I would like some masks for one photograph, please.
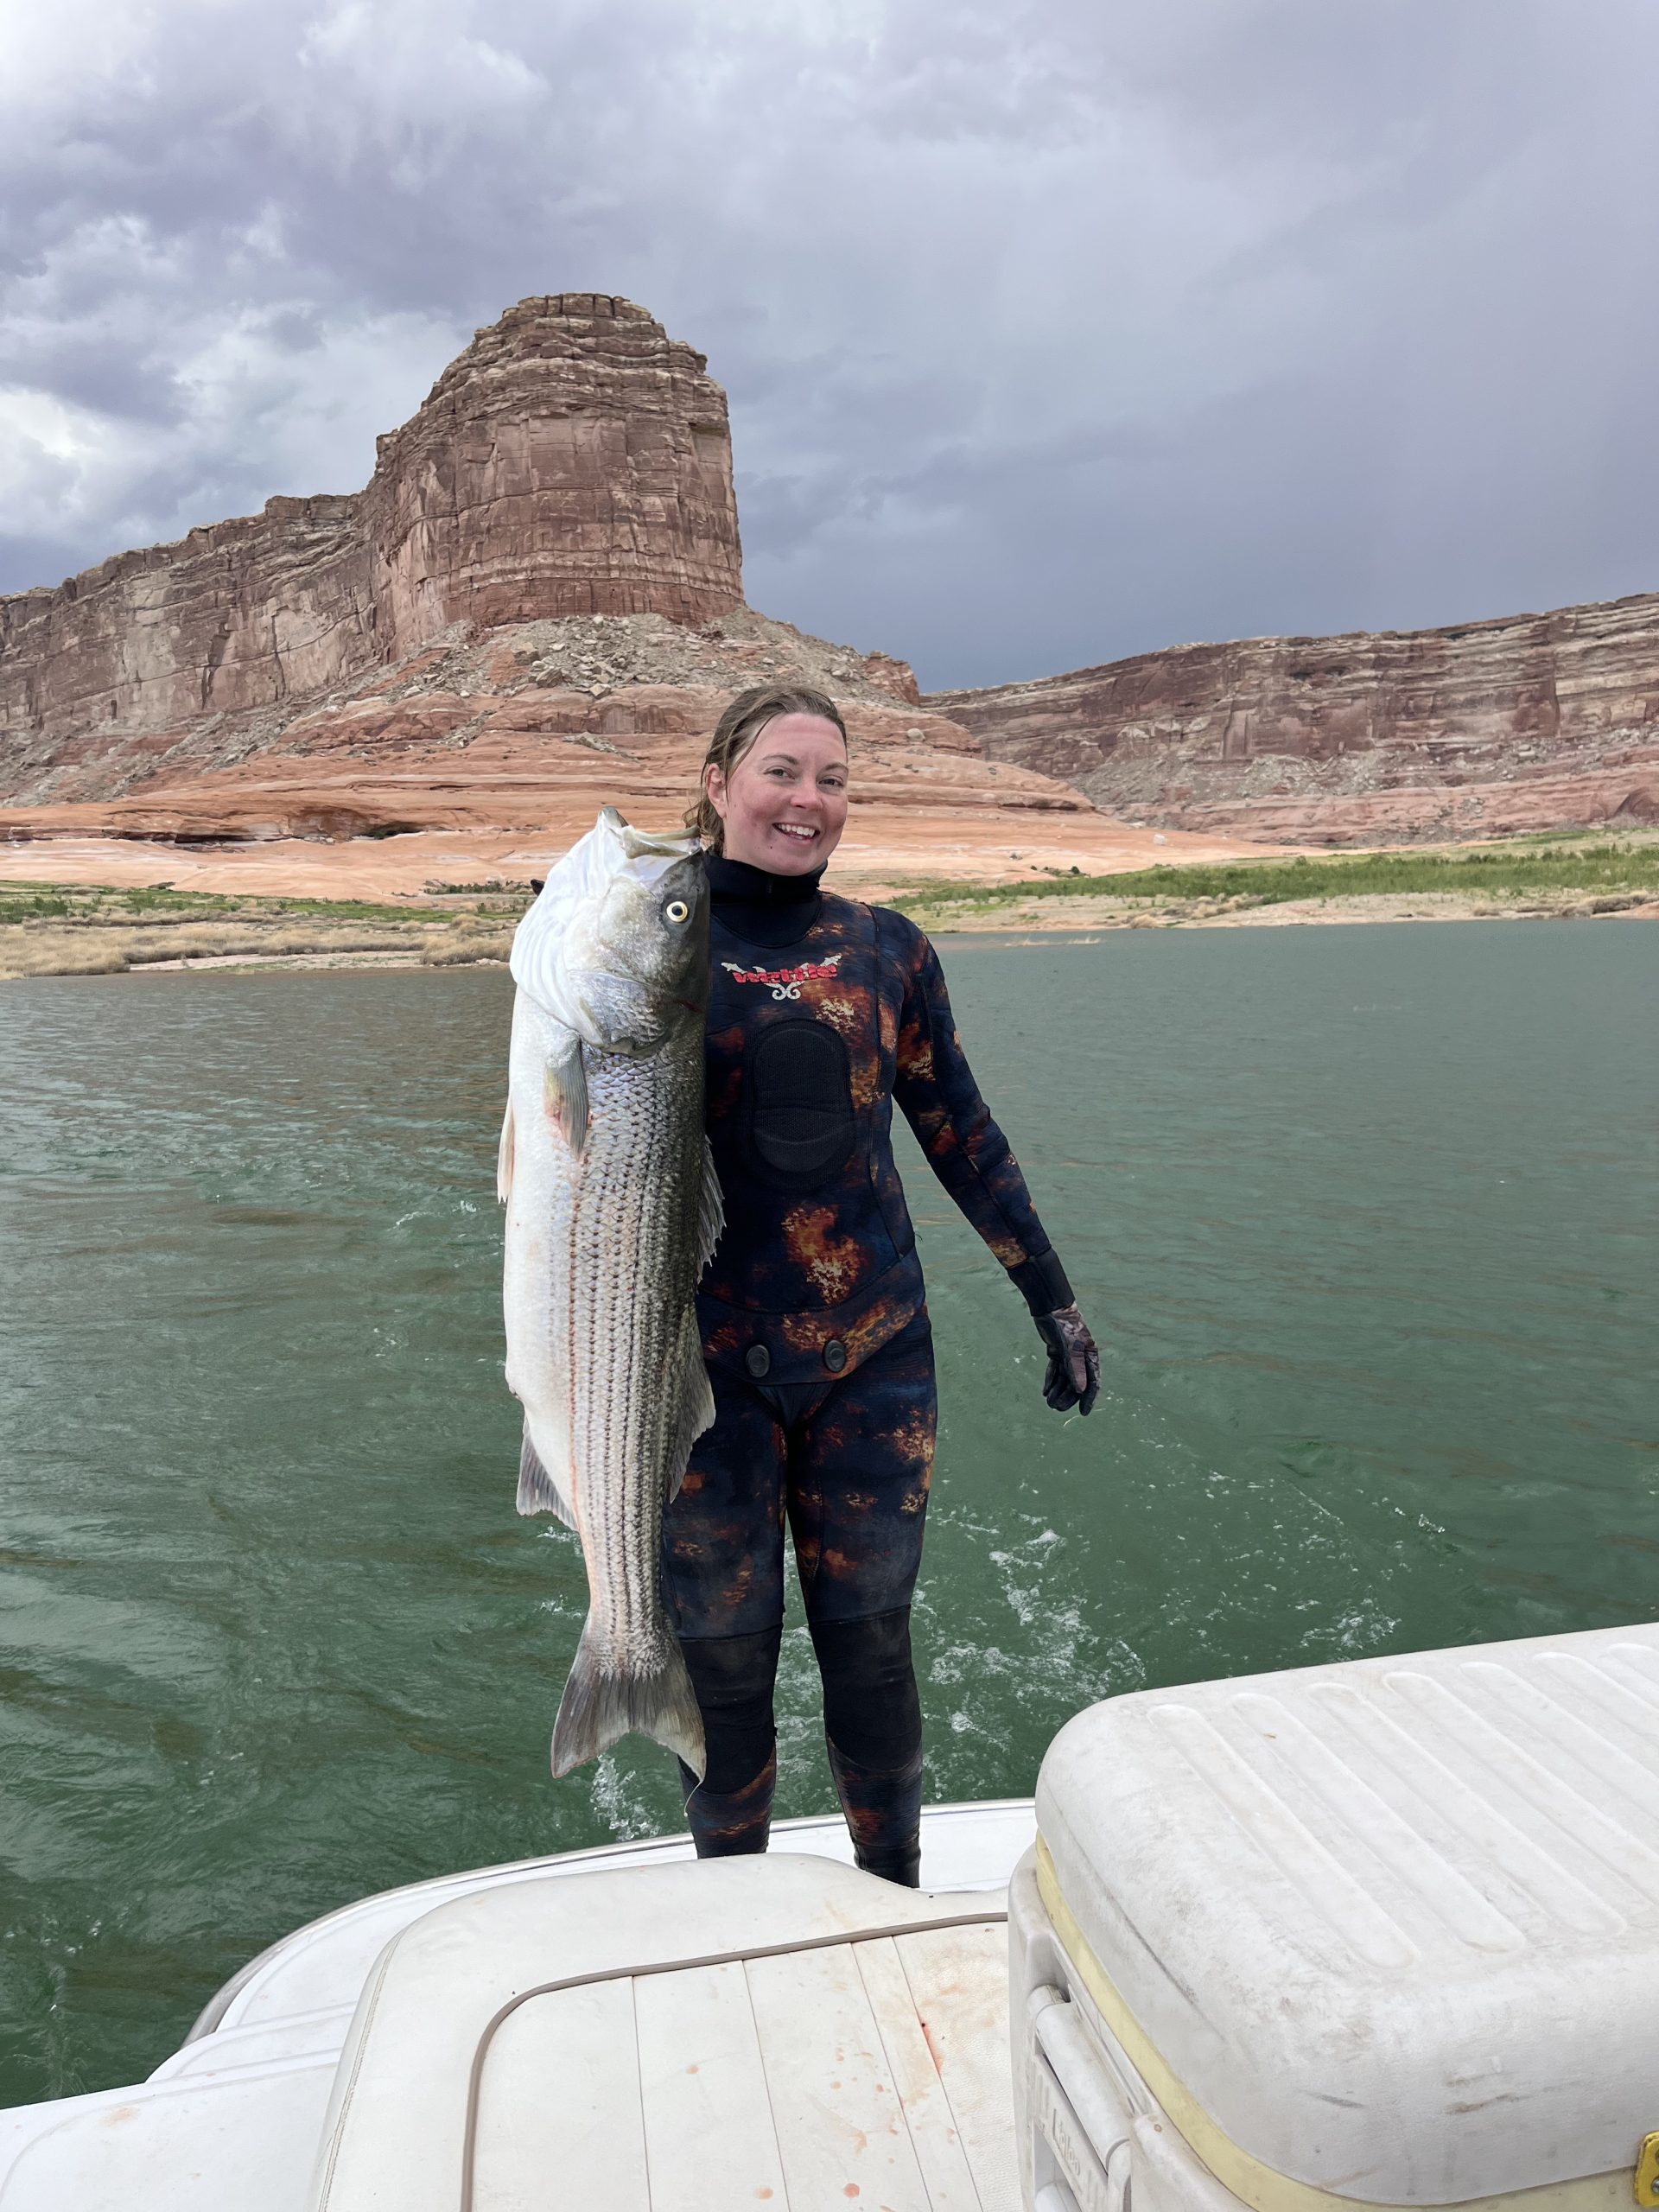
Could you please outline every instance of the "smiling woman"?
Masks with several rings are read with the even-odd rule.
[[[849,742],[842,713],[827,696],[802,687],[776,686],[748,690],[730,702],[716,727],[704,762],[699,802],[686,817],[711,852],[736,862],[788,875],[823,868],[840,839],[847,817]]]
[[[664,1516],[664,1584],[703,1720],[708,1764],[702,1781],[683,1768],[688,1815],[700,1856],[764,1850],[777,1769],[772,1700],[784,1613],[784,1527],[790,1526],[823,1695],[830,1764],[861,1866],[906,1885],[918,1880],[923,1747],[909,1624],[930,1484],[936,1417],[931,1335],[912,1228],[891,1147],[892,1111],[897,1102],[946,1188],[1020,1289],[1050,1349],[1044,1395],[1054,1408],[1090,1410],[1098,1384],[1097,1356],[1007,1142],[979,1095],[957,1037],[937,957],[918,928],[899,913],[823,893],[819,885],[848,817],[846,725],[832,701],[810,690],[773,686],[734,699],[711,739],[694,821],[709,850],[711,978],[705,1050],[707,1123],[727,1224],[699,1286],[698,1317],[716,1412]]]

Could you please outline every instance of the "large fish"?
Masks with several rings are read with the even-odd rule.
[[[659,1556],[664,1504],[679,1489],[693,1441],[715,1417],[693,1302],[697,1281],[721,1227],[721,1196],[703,1128],[703,1033],[708,982],[708,887],[695,836],[646,835],[609,808],[556,867],[516,931],[510,962],[517,988],[497,1190],[506,1206],[504,1298],[507,1382],[525,1412],[517,1506],[521,1513],[556,1512],[581,1538],[591,1605],[555,1725],[550,1764],[561,1776],[637,1729],[703,1772],[704,1735],[690,1681],[660,1595]]]

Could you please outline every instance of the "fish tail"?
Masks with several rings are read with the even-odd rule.
[[[552,1738],[550,1760],[553,1776],[561,1777],[596,1757],[632,1731],[645,1734],[675,1753],[701,1777],[706,1764],[703,1725],[684,1658],[671,1632],[664,1629],[658,1664],[651,1669],[624,1674],[602,1665],[594,1644],[591,1614],[584,1629],[562,1700]]]

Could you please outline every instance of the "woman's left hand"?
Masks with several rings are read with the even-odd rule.
[[[1048,1362],[1043,1386],[1044,1397],[1050,1408],[1065,1412],[1075,1406],[1085,1416],[1092,1410],[1098,1394],[1100,1376],[1098,1350],[1076,1303],[1036,1319],[1034,1323],[1048,1346]]]

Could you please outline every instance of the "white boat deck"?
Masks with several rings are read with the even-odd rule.
[[[799,2212],[844,2212],[851,2198],[896,2212],[1017,2212],[1007,2006],[1007,1928],[1000,1906],[975,1919],[849,1940],[828,1939],[669,1972],[618,1974],[526,1999],[494,2023],[474,2058],[474,2098],[458,2175],[411,2202],[489,2212],[550,2201],[618,2212],[713,2212],[713,2208],[769,2203]],[[373,2201],[350,2189],[326,2199],[330,2211]],[[376,2164],[386,2150],[381,2123],[373,2130]]]
[[[806,1878],[771,1908],[703,1912],[715,1867],[693,1870],[689,1838],[671,1838],[467,1872],[363,1900],[294,1933],[245,1967],[209,2005],[187,2043],[137,2086],[0,2113],[0,2212],[307,2212],[343,2047],[370,1974],[417,1923],[449,1935],[437,1946],[480,1965],[480,1909],[499,1940],[479,1986],[427,1992],[422,2004],[474,2037],[462,2052],[452,2037],[423,2091],[365,2097],[350,2131],[385,2118],[390,2139],[414,2142],[429,2120],[452,2129],[447,2155],[417,2160],[417,2190],[323,2199],[332,2212],[371,2203],[512,2212],[714,2207],[890,2205],[894,2212],[963,2205],[989,2212],[1014,2206],[1003,1889],[1035,1828],[1030,1801],[929,1808],[924,1821],[924,1895],[809,1862],[851,1859],[840,1818],[778,1824],[773,1853],[806,1856]],[[589,2133],[590,2165],[578,2169],[580,2082],[632,2082],[619,2113],[613,2087]],[[590,1881],[654,1871],[669,1878],[628,1885],[626,1912],[592,1910]],[[536,1986],[579,1975],[584,1986],[525,1998],[528,1918],[539,1916]],[[662,1893],[657,1952],[643,1941],[634,1897]],[[733,2155],[756,2177],[735,2189]],[[404,2051],[392,2074],[419,2077]]]
[[[686,1838],[480,1871],[366,1900],[295,1933],[238,1974],[149,2083],[0,2115],[0,2212],[1014,2212],[1022,2182],[1033,2212],[1244,2212],[1248,2205],[1488,2207],[1491,2212],[1606,2212],[1659,2201],[1651,2087],[1659,2063],[1659,1859],[1647,1834],[1659,1816],[1659,1625],[1642,1624],[1135,1693],[1076,1717],[1049,1749],[1039,1781],[1043,1842],[1030,1803],[938,1808],[924,1816],[924,1892],[901,1891],[855,1871],[839,1821],[785,1825],[766,1857],[692,1864]]]

